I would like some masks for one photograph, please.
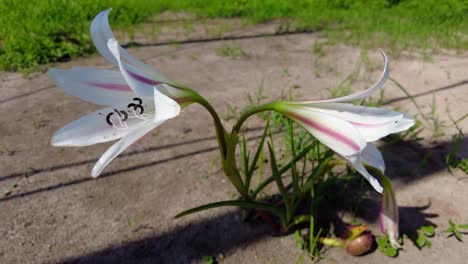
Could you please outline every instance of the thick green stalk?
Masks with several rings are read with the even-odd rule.
[[[208,101],[201,96],[197,94],[196,95],[195,102],[198,103],[206,109],[210,114],[212,116],[215,127],[217,139],[221,155],[223,160],[226,158],[227,148],[229,137],[217,113]]]
[[[238,171],[236,165],[235,156],[230,154],[233,147],[235,150],[235,145],[231,142],[237,142],[237,137],[234,139],[228,135],[217,113],[211,105],[200,95],[196,94],[194,101],[201,105],[209,112],[213,119],[215,127],[218,144],[222,160],[222,164],[224,172],[227,177],[244,199],[251,200],[249,195],[245,188]]]
[[[232,129],[231,135],[238,134],[244,122],[251,116],[258,113],[265,111],[275,110],[279,102],[271,102],[273,103],[269,103],[254,107],[251,108],[244,112],[239,119]]]
[[[243,183],[239,172],[237,168],[235,152],[238,140],[239,140],[239,132],[242,125],[249,117],[257,113],[265,111],[272,110],[276,102],[272,103],[257,106],[252,108],[243,113],[237,122],[232,129],[232,130],[226,150],[226,156],[223,160],[223,168],[226,174],[230,179],[244,199],[250,200],[251,198],[248,190]]]

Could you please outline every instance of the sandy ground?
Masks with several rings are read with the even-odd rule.
[[[18,73],[0,73],[0,92],[0,263],[201,263],[201,256],[215,256],[220,263],[294,263],[302,253],[294,244],[292,235],[278,236],[264,223],[244,223],[236,209],[216,209],[174,220],[175,214],[194,206],[235,197],[235,191],[225,179],[216,162],[213,171],[209,165],[217,156],[216,142],[208,113],[198,106],[185,107],[180,116],[166,123],[132,146],[108,166],[99,179],[90,178],[90,169],[111,143],[81,148],[54,148],[49,145],[52,134],[61,127],[98,107],[67,95],[55,86],[44,72],[25,77]],[[163,29],[157,39],[136,35],[137,47],[129,48],[131,53],[181,83],[188,84],[206,97],[223,116],[227,115],[229,106],[243,107],[247,105],[247,96],[256,94],[262,83],[268,100],[273,100],[293,89],[295,96],[303,98],[323,98],[330,95],[329,90],[355,70],[363,50],[345,45],[323,45],[321,54],[311,52],[315,44],[327,42],[318,33],[274,35],[277,24],[253,26],[237,21],[221,21],[231,27],[210,31],[199,25],[184,34],[175,33],[178,29]],[[391,59],[391,76],[411,92],[425,113],[430,113],[433,97],[437,106],[436,116],[443,122],[445,135],[435,139],[431,135],[432,129],[430,121],[422,133],[424,140],[401,143],[383,148],[389,175],[395,182],[400,209],[402,232],[411,233],[422,225],[435,224],[439,233],[432,239],[433,247],[418,250],[408,239],[398,258],[389,258],[377,252],[358,258],[349,256],[339,248],[326,250],[322,263],[465,263],[468,256],[467,245],[441,233],[448,225],[448,218],[460,223],[468,223],[467,190],[468,176],[458,169],[449,174],[442,157],[451,149],[455,129],[451,127],[447,112],[456,119],[467,113],[468,99],[468,54],[454,54],[434,55],[429,61],[411,53]],[[382,62],[377,50],[370,50],[356,82],[351,85],[352,90],[363,89],[379,76]],[[413,115],[419,113],[401,91],[389,80],[385,89],[385,105]],[[113,68],[102,57],[96,55],[54,65],[62,69],[77,66],[94,66],[100,68]],[[219,49],[225,45],[240,47],[248,55],[235,58],[219,55]],[[375,231],[377,206],[367,208],[374,217],[367,219]],[[468,142],[465,137],[458,157],[468,157]],[[231,40],[189,41],[190,39],[211,38],[231,36]],[[262,123],[248,122],[250,128],[262,127]],[[467,131],[468,119],[458,124]],[[187,40],[182,44],[170,44],[175,39]],[[262,131],[255,130],[247,134],[253,137]],[[423,157],[427,157],[426,165],[421,166]]]

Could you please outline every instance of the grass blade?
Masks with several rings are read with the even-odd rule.
[[[270,157],[271,162],[270,162],[273,175],[284,202],[286,210],[286,219],[288,223],[291,216],[291,211],[290,213],[291,206],[287,191],[282,181],[281,176],[279,173],[274,152],[274,151],[271,146],[268,142],[268,146]]]
[[[313,142],[303,149],[303,151],[299,153],[296,157],[278,171],[279,175],[281,175],[285,172],[295,163],[306,155],[307,155],[310,150],[317,144],[317,141]],[[255,198],[257,194],[261,191],[269,184],[275,180],[274,176],[273,175],[269,177],[264,181],[257,186],[252,195]]]
[[[244,208],[248,208],[260,210],[269,212],[279,217],[283,217],[283,212],[278,208],[270,204],[255,201],[235,200],[228,200],[219,202],[211,203],[196,207],[182,212],[176,215],[174,218],[179,218],[187,215],[206,210],[214,208],[229,206],[236,206]]]

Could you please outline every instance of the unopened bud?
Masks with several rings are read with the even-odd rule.
[[[371,249],[373,242],[373,238],[371,234],[366,232],[359,236],[351,240],[348,240],[345,245],[346,250],[349,254],[354,256],[358,256],[362,255],[366,253]]]

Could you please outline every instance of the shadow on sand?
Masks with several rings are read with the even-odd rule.
[[[270,236],[277,235],[267,223],[251,222],[243,222],[238,211],[231,211],[221,215],[185,225],[170,231],[140,240],[64,260],[59,263],[190,263],[194,261],[200,261],[203,256],[216,256],[220,254],[228,254],[237,248],[244,247]],[[389,160],[388,164],[405,164],[405,166],[390,166],[388,174],[399,184],[414,184],[418,181],[439,171],[447,169],[444,163],[439,159],[452,148],[453,142],[435,145],[429,149],[422,146],[416,141],[411,142],[399,142],[382,148],[385,156]],[[321,217],[319,224],[325,231],[333,229],[336,236],[340,234],[346,224],[342,219],[342,212],[349,209],[349,202],[358,199],[361,204],[358,211],[354,212],[359,217],[370,223],[376,223],[379,217],[380,203],[380,196],[372,194],[363,199],[356,196],[361,194],[353,189],[362,186],[362,180],[360,176],[351,182],[342,182],[338,181],[326,192],[342,194],[324,202],[319,210]],[[421,226],[435,225],[431,220],[439,216],[430,212],[430,202],[426,205],[418,207],[399,207],[400,219],[400,231],[415,243],[417,231]],[[426,165],[422,166],[421,163],[409,163],[415,156],[422,157],[427,153],[432,153]],[[467,147],[468,140],[465,136],[461,145]],[[344,200],[342,196],[347,196]]]

